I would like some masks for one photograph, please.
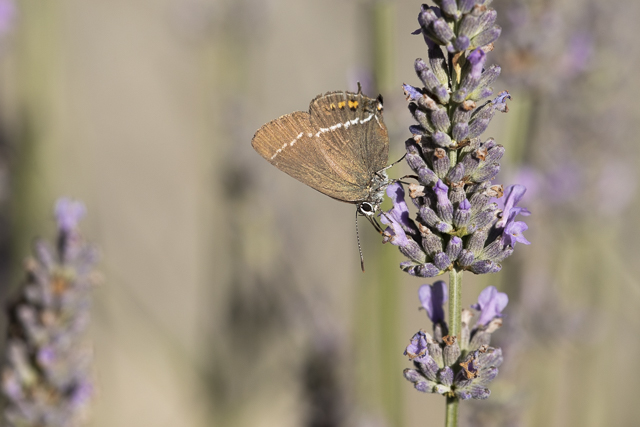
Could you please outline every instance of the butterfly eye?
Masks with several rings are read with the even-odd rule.
[[[367,202],[364,202],[359,205],[358,210],[359,208],[360,213],[366,216],[370,216],[374,214],[375,212],[375,208],[371,203]]]

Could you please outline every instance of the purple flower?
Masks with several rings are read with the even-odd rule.
[[[443,180],[439,180],[436,184],[433,189],[437,197],[438,201],[438,203],[443,205],[447,204],[451,204],[448,198],[448,187],[441,181]]]
[[[568,78],[575,77],[588,69],[593,56],[594,46],[593,37],[587,32],[580,32],[573,35],[565,52],[559,62],[559,67],[561,74]]]
[[[492,320],[497,317],[502,317],[501,313],[508,303],[508,297],[506,293],[498,292],[494,286],[489,286],[481,292],[478,298],[478,303],[471,306],[473,308],[480,311],[480,316],[477,322],[480,325],[487,325]]]
[[[424,331],[418,331],[412,338],[409,345],[406,348],[404,354],[412,360],[416,359],[420,362],[420,358],[428,355],[427,343],[426,334]]]
[[[423,97],[423,96],[419,89],[415,87],[405,84],[403,84],[403,87],[405,95],[407,100],[417,101],[419,99]]]
[[[444,316],[443,305],[448,299],[448,291],[447,286],[444,281],[437,281],[431,285],[424,285],[419,288],[419,298],[431,321],[435,324],[440,323],[444,321]]]
[[[501,244],[504,246],[509,245],[507,246],[515,247],[515,243],[518,242],[528,245],[531,243],[523,236],[522,232],[528,229],[528,227],[525,222],[519,221],[513,221],[508,223],[503,232],[501,239]]]
[[[501,239],[502,246],[508,245],[514,247],[516,242],[520,242],[524,244],[531,244],[521,233],[529,228],[524,222],[519,221],[515,221],[515,217],[519,214],[527,217],[531,213],[525,208],[516,206],[518,202],[522,199],[526,191],[525,187],[520,185],[507,186],[505,199],[503,208],[502,217],[496,224],[496,228],[503,228]]]
[[[496,224],[496,227],[501,228],[506,227],[507,223],[515,218],[516,215],[520,214],[524,216],[530,215],[530,212],[525,208],[516,206],[518,202],[522,199],[527,189],[522,185],[511,185],[505,191],[506,195],[505,196],[502,217]]]
[[[397,246],[406,246],[408,243],[408,239],[404,230],[412,230],[416,227],[409,217],[409,211],[404,199],[405,193],[401,183],[395,183],[388,186],[386,191],[388,196],[393,199],[393,206],[389,211],[381,212],[380,219],[383,224],[391,226],[385,230],[389,238],[386,240]]]
[[[491,101],[494,106],[495,109],[502,112],[507,112],[508,108],[506,102],[507,99],[511,99],[511,95],[506,90],[499,93],[498,96]]]
[[[83,203],[79,201],[74,201],[68,198],[61,198],[56,202],[55,211],[55,216],[60,230],[67,233],[77,228],[78,222],[86,215],[86,209]]]
[[[478,48],[469,54],[468,59],[471,64],[470,76],[475,79],[479,79],[483,69],[486,58],[486,54],[482,49]]]

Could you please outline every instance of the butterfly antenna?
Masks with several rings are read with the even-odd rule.
[[[361,269],[364,274],[365,271],[364,264],[364,260],[359,237],[358,224],[358,210],[356,210],[356,213],[355,224],[357,241],[361,264]]]

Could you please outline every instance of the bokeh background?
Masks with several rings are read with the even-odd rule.
[[[20,284],[22,260],[35,236],[53,236],[52,204],[61,194],[82,199],[89,209],[83,233],[101,249],[104,284],[96,289],[92,331],[98,388],[91,426],[244,426],[375,427],[444,424],[444,400],[439,396],[418,394],[401,376],[408,363],[401,354],[413,332],[431,326],[417,299],[417,287],[428,282],[400,274],[401,255],[362,221],[360,231],[367,272],[360,273],[352,206],[331,200],[274,169],[250,148],[251,137],[264,122],[296,110],[305,110],[313,96],[329,90],[355,90],[359,80],[368,95],[383,93],[393,161],[401,156],[411,120],[400,84],[417,84],[412,61],[427,54],[421,36],[412,36],[420,3],[412,1],[188,0],[0,0],[0,275],[3,296]],[[533,245],[519,245],[498,274],[464,277],[463,302],[469,306],[485,286],[493,285],[510,294],[504,328],[493,336],[507,355],[488,401],[462,404],[463,426],[633,426],[640,417],[636,396],[640,321],[638,161],[640,44],[633,37],[640,14],[640,4],[634,0],[495,0],[503,32],[487,62],[500,64],[504,72],[495,87],[513,94],[508,113],[497,116],[486,133],[508,149],[497,183],[523,183],[530,189],[521,204],[533,211],[526,236]],[[402,163],[390,174],[398,178],[409,171]]]

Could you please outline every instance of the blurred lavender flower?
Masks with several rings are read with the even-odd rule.
[[[69,427],[81,426],[87,416],[89,403],[93,394],[93,384],[90,373],[91,353],[85,342],[85,333],[89,322],[92,288],[95,283],[93,268],[97,259],[96,249],[81,240],[77,222],[86,214],[83,203],[60,198],[55,209],[59,235],[55,251],[47,242],[39,241],[35,244],[36,259],[29,259],[26,263],[27,276],[18,299],[8,307],[9,321],[2,386],[7,402],[4,415],[8,426]]]
[[[533,90],[547,92],[557,90],[589,69],[593,62],[594,38],[590,28],[584,26],[594,12],[588,6],[569,11],[557,3],[539,0],[527,1],[498,1],[493,4],[498,8],[505,8],[507,19],[503,21],[505,43],[498,53],[500,62],[505,65],[507,72],[505,76],[511,84],[521,84]]]
[[[499,171],[504,148],[491,138],[483,142],[479,137],[489,124],[496,111],[508,112],[506,101],[511,98],[507,91],[502,91],[493,99],[482,101],[494,93],[491,85],[502,71],[496,64],[485,68],[487,57],[502,29],[495,24],[497,13],[481,0],[460,2],[440,0],[435,2],[441,7],[422,6],[418,19],[421,28],[414,33],[423,35],[428,49],[428,60],[416,59],[415,70],[423,86],[403,85],[410,111],[417,123],[409,128],[414,136],[406,141],[406,159],[418,183],[409,187],[411,200],[418,212],[413,220],[404,199],[404,190],[399,182],[386,189],[394,204],[391,210],[381,213],[381,222],[389,226],[385,231],[383,241],[396,245],[409,260],[401,263],[401,268],[409,274],[422,277],[434,277],[453,269],[482,274],[500,271],[501,261],[512,254],[516,242],[529,244],[523,234],[527,227],[524,222],[514,220],[517,214],[528,215],[529,211],[517,205],[526,190],[520,185],[509,187],[503,208],[492,200],[503,196],[503,186],[491,184]]]
[[[4,35],[10,32],[13,28],[17,13],[16,5],[14,0],[0,0],[0,36]]]
[[[68,198],[60,198],[56,203],[54,211],[60,232],[68,233],[76,229],[80,220],[86,215],[86,208],[82,202],[72,200]]]
[[[462,313],[462,328],[460,337],[440,336],[438,328],[448,329],[445,321],[441,321],[443,325],[434,324],[434,336],[422,331],[415,334],[412,338],[404,353],[413,362],[415,369],[405,369],[404,374],[405,378],[414,384],[415,388],[421,392],[455,396],[462,400],[473,399],[486,399],[490,394],[490,390],[486,387],[497,375],[499,367],[503,360],[501,348],[489,347],[491,334],[502,326],[501,313],[508,301],[506,294],[498,292],[495,287],[491,286],[481,292],[477,304],[471,307],[481,310],[481,314],[474,327],[470,329],[469,325],[473,315],[470,310],[464,309]],[[430,302],[440,301],[440,310],[446,298],[435,299],[431,297]],[[420,288],[420,298],[422,303],[424,295],[425,286]],[[444,282],[436,282],[433,289],[439,289]]]

